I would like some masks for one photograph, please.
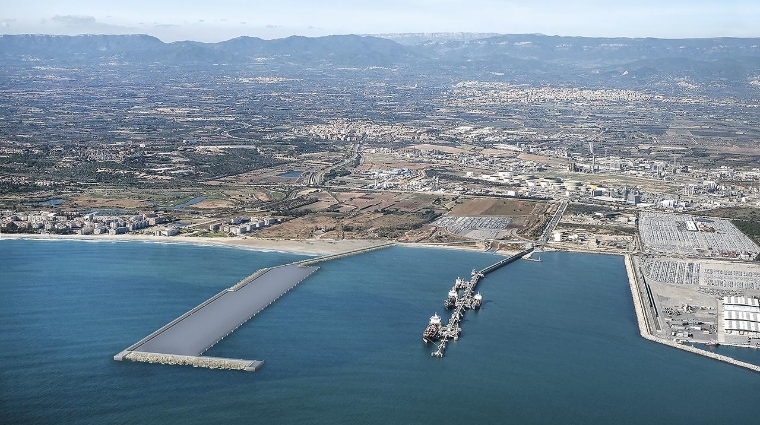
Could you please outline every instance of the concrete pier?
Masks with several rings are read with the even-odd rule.
[[[502,260],[479,271],[480,274],[484,276],[487,274],[513,262],[522,257],[529,254],[533,252],[533,247],[525,250],[506,258]]]
[[[219,358],[202,356],[203,353],[279,298],[318,269],[313,264],[394,246],[394,243],[385,243],[369,247],[311,259],[276,267],[260,269],[231,287],[220,292],[114,356],[114,360],[119,361],[125,360],[220,369],[255,371],[263,365],[263,361]]]
[[[200,357],[207,350],[291,289],[319,268],[317,267],[304,267],[294,264],[260,270],[231,287],[220,292],[116,355],[113,360],[120,361],[124,359],[154,363],[181,364],[203,367],[231,369],[253,371],[259,368],[264,362],[257,360],[224,359]]]
[[[390,242],[392,243],[386,243],[364,248],[348,251],[341,253],[328,255],[311,259],[306,260],[294,263],[303,266],[310,266],[322,262],[351,256],[373,251],[395,246],[397,244]]]
[[[697,348],[689,345],[681,344],[668,339],[657,337],[652,333],[653,319],[652,313],[646,312],[646,307],[648,303],[647,296],[641,289],[641,284],[638,278],[632,256],[628,253],[624,258],[633,300],[634,307],[641,336],[648,340],[710,358],[748,369],[756,372],[760,372],[760,366],[738,360],[733,358]]]

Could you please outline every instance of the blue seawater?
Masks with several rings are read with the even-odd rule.
[[[478,285],[485,301],[481,311],[467,313],[461,340],[450,344],[443,359],[430,357],[432,347],[422,344],[421,333],[433,313],[443,314],[442,301],[455,279],[497,261],[500,257],[483,253],[397,247],[324,263],[316,273],[206,353],[215,356],[265,360],[264,368],[254,373],[113,361],[113,355],[254,270],[303,258],[292,254],[176,244],[19,240],[0,240],[0,423],[144,424],[273,423],[368,423],[595,424],[756,423],[755,403],[760,392],[760,374],[640,339],[621,257],[567,253],[542,253],[542,263],[518,261],[489,275]],[[758,351],[743,351],[744,360],[760,362]]]

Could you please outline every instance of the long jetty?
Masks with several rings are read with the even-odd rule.
[[[630,254],[626,254],[624,258],[625,265],[628,277],[640,334],[645,339],[671,347],[697,354],[751,370],[756,372],[760,372],[760,366],[742,361],[723,355],[697,348],[690,345],[680,344],[671,340],[655,336],[653,333],[653,322],[656,322],[654,306],[651,302],[651,293],[646,289],[642,290],[642,288],[633,258]]]
[[[296,263],[301,266],[309,266],[323,262],[332,260],[351,256],[359,254],[391,247],[397,245],[391,241],[390,243],[385,243],[363,248],[361,248],[336,254],[327,255],[311,259],[304,260]]]
[[[300,283],[318,269],[313,264],[393,246],[395,244],[387,243],[337,254],[329,255],[270,268],[261,269],[243,279],[231,287],[223,290],[115,355],[114,360],[121,361],[125,360],[176,365],[188,365],[216,369],[255,371],[263,365],[263,360],[247,360],[201,356],[206,351]]]
[[[442,325],[437,335],[439,340],[435,350],[431,355],[435,357],[443,357],[445,352],[446,347],[450,339],[457,340],[461,334],[461,328],[460,324],[464,318],[466,311],[480,308],[481,302],[481,298],[479,294],[475,294],[475,290],[480,280],[490,273],[515,261],[532,252],[534,248],[531,247],[491,265],[481,270],[473,270],[469,282],[458,278],[454,286],[449,293],[449,297],[443,304],[448,308],[453,307],[454,309],[447,324]]]

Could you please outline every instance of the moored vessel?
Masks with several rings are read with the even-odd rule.
[[[456,290],[452,289],[453,290],[449,291],[447,299],[444,302],[444,306],[446,309],[450,309],[454,307],[456,304],[458,297],[458,293]]]
[[[482,295],[478,292],[477,294],[473,296],[473,300],[471,304],[471,308],[476,310],[480,308],[482,304]]]
[[[436,313],[431,317],[428,325],[423,332],[423,342],[427,344],[428,343],[436,341],[440,338],[441,324],[441,318]]]

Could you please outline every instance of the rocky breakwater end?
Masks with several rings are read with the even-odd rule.
[[[243,279],[239,282],[231,287],[226,290],[228,291],[236,291],[241,288],[248,284],[271,269],[272,268],[264,268],[258,270],[252,274]]]
[[[757,372],[760,372],[760,366],[735,359],[727,356],[704,350],[689,345],[681,344],[671,340],[656,337],[652,334],[648,325],[648,317],[644,311],[644,303],[639,289],[638,282],[631,255],[627,254],[624,258],[634,305],[636,315],[641,336],[645,339],[675,348],[697,354]]]
[[[248,371],[254,371],[263,365],[262,361],[209,357],[187,356],[157,353],[131,352],[123,357],[131,361],[172,365],[183,365],[213,369],[241,370]]]

